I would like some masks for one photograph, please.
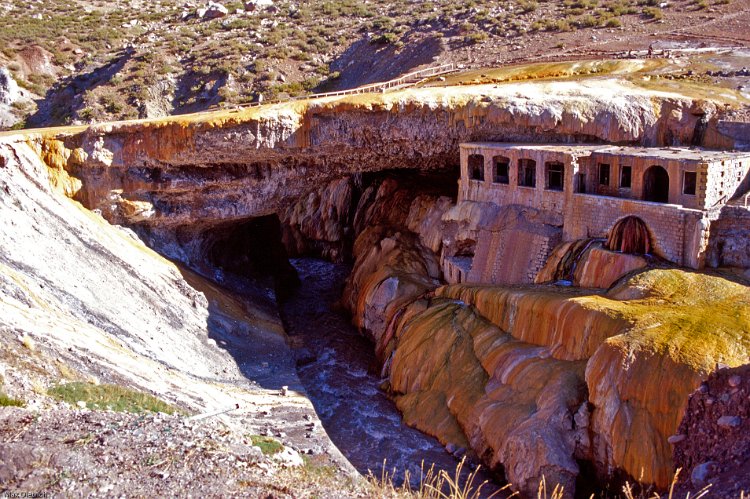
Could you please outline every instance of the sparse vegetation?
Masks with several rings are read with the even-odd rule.
[[[4,393],[5,392],[0,391],[0,407],[7,407],[9,406],[22,407],[26,404],[21,400],[10,397]]]
[[[282,451],[284,447],[279,441],[271,437],[264,436],[258,435],[250,435],[249,437],[253,445],[261,449],[261,452],[265,455],[273,455],[278,453]]]
[[[149,412],[161,412],[172,414],[180,411],[175,407],[151,395],[126,388],[121,386],[106,384],[98,385],[82,382],[73,382],[52,386],[47,393],[52,397],[75,406],[82,401],[89,410],[111,410],[119,412],[130,412],[134,413]]]
[[[373,45],[393,48],[397,54],[424,35],[446,39],[447,46],[456,48],[479,45],[490,48],[524,46],[527,36],[544,36],[590,29],[617,28],[629,23],[661,21],[667,12],[693,12],[727,4],[731,0],[676,0],[663,9],[661,0],[558,0],[550,3],[537,0],[510,0],[501,4],[488,0],[476,0],[460,3],[444,0],[409,2],[399,0],[365,3],[353,0],[312,0],[300,3],[278,0],[273,11],[246,13],[242,2],[223,2],[231,13],[222,19],[200,19],[195,8],[174,0],[147,2],[138,8],[125,1],[73,3],[57,0],[30,2],[11,0],[0,33],[0,63],[12,71],[20,85],[38,95],[46,95],[58,82],[61,93],[72,81],[87,94],[86,99],[62,99],[61,105],[54,105],[45,124],[66,124],[147,116],[148,103],[160,98],[162,107],[194,112],[222,103],[235,104],[253,101],[257,96],[299,95],[336,86],[332,79],[319,78],[330,71],[329,65],[355,42],[369,40]],[[22,60],[29,46],[39,46],[47,52],[56,73],[31,74]],[[269,68],[285,80],[267,77]],[[309,84],[315,77],[319,86]]]
[[[659,20],[663,18],[663,13],[660,8],[656,7],[646,7],[643,9],[643,13],[647,18],[655,20]]]

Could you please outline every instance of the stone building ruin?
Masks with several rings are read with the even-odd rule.
[[[461,173],[458,202],[488,203],[516,210],[517,217],[532,222],[514,233],[498,226],[480,232],[475,248],[476,258],[443,256],[443,268],[451,282],[491,282],[496,283],[531,282],[558,243],[587,238],[608,238],[617,222],[626,217],[636,221],[627,230],[647,229],[648,237],[640,236],[642,250],[678,265],[698,269],[708,266],[727,265],[750,268],[750,245],[745,235],[750,235],[750,153],[744,153],[682,148],[656,148],[601,145],[571,145],[492,143],[460,144]],[[515,244],[504,244],[509,237]]]

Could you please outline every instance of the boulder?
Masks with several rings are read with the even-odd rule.
[[[0,67],[0,104],[10,105],[17,101],[21,96],[21,91],[17,83],[8,70],[4,67]]]
[[[210,19],[221,18],[227,16],[229,12],[227,8],[223,5],[218,3],[213,2],[209,2],[205,8],[197,9],[198,17],[203,18]]]
[[[250,12],[263,10],[270,8],[274,6],[273,0],[250,0],[245,2],[245,10]]]

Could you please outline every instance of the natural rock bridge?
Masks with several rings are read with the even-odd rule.
[[[310,189],[346,175],[398,168],[441,169],[458,165],[458,143],[471,140],[547,142],[602,142],[656,146],[692,143],[699,128],[704,146],[732,146],[732,140],[717,131],[719,116],[715,105],[674,94],[646,91],[614,79],[575,82],[546,82],[417,89],[391,93],[288,103],[241,111],[179,117],[169,120],[107,124],[66,130],[53,130],[14,139],[29,142],[58,173],[56,177],[66,191],[91,209],[98,209],[110,222],[173,226],[237,219],[274,213]]]
[[[266,348],[241,364],[244,377],[290,386],[294,380],[280,322],[264,292],[249,297],[261,304],[248,313],[219,289],[147,250],[143,243],[48,190],[50,184],[114,224],[133,227],[154,249],[221,283],[222,268],[230,273],[253,264],[289,278],[286,250],[296,249],[339,260],[346,245],[355,264],[341,300],[359,330],[375,342],[377,362],[406,421],[455,448],[469,448],[521,490],[534,491],[542,474],[572,491],[586,461],[599,479],[612,480],[614,472],[665,488],[672,473],[672,450],[667,439],[677,430],[689,395],[719,361],[739,365],[749,352],[747,286],[707,275],[660,269],[629,277],[607,292],[547,287],[509,288],[475,285],[441,285],[446,255],[459,260],[474,254],[481,230],[497,235],[483,252],[496,260],[503,244],[519,258],[529,253],[516,236],[533,226],[556,232],[555,217],[541,210],[511,208],[501,211],[475,200],[453,205],[460,143],[475,141],[624,144],[652,146],[693,144],[723,149],[738,146],[719,126],[722,112],[718,103],[639,87],[613,76],[592,79],[420,88],[385,94],[334,97],[168,119],[27,132],[0,136],[0,214],[14,229],[2,234],[1,283],[8,292],[0,297],[0,332],[28,331],[50,344],[54,355],[92,372],[84,361],[117,366],[118,376],[157,386],[160,394],[187,385],[195,400],[223,400],[214,380],[227,370],[212,339]],[[597,270],[611,253],[580,240],[555,254],[547,276],[585,259]],[[276,355],[292,381],[268,378],[265,370]],[[294,229],[282,240],[279,219]],[[146,358],[159,367],[140,374]]]

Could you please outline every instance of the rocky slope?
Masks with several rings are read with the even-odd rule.
[[[336,466],[351,469],[328,439],[319,422],[311,431],[309,423],[318,419],[298,380],[279,316],[265,289],[251,290],[253,300],[240,299],[194,273],[176,266],[148,248],[130,230],[114,226],[52,189],[49,170],[29,144],[0,144],[0,244],[4,248],[0,257],[0,379],[4,393],[23,402],[29,410],[44,411],[58,406],[46,393],[53,386],[70,382],[112,383],[152,393],[194,414],[238,407],[218,418],[232,430],[249,434],[284,431],[286,445],[323,457]],[[14,474],[8,449],[9,454],[2,467],[3,482],[23,478]],[[281,386],[289,386],[288,396],[282,396]]]
[[[731,369],[723,365],[704,382],[690,397],[686,414],[679,426],[678,432],[669,439],[674,445],[673,453],[676,466],[682,468],[680,479],[681,492],[696,492],[708,486],[710,495],[729,497],[739,495],[741,491],[750,489],[750,462],[747,455],[750,418],[750,365]]]
[[[219,105],[229,106],[277,96],[298,95],[314,90],[351,88],[370,82],[388,80],[426,64],[452,62],[465,67],[484,67],[525,60],[558,60],[576,56],[646,55],[650,45],[657,54],[688,52],[707,45],[748,45],[748,37],[741,28],[750,16],[747,0],[726,0],[709,4],[683,0],[653,5],[626,0],[616,3],[511,0],[502,6],[490,0],[461,4],[445,0],[417,3],[395,0],[374,3],[324,0],[257,2],[226,1],[220,2],[161,0],[157,3],[134,0],[116,0],[104,3],[89,0],[32,2],[21,0],[4,0],[1,4],[0,63],[35,99],[18,99],[6,115],[8,126],[47,126],[153,117],[204,110]],[[744,84],[719,64],[710,64],[684,76],[696,82],[708,77],[731,88]],[[741,61],[733,69],[748,65]]]

